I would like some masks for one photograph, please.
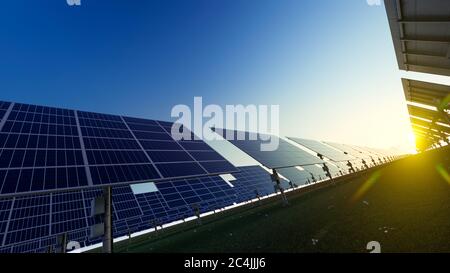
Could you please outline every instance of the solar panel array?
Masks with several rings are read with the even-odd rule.
[[[317,164],[324,163],[321,159],[312,155],[305,151],[298,148],[284,140],[276,136],[264,134],[244,132],[229,130],[223,130],[221,129],[216,131],[237,147],[258,161],[263,165],[270,169]],[[277,148],[273,151],[264,151],[261,149],[262,145],[268,144],[270,139],[275,143],[279,144]]]
[[[236,168],[201,140],[174,140],[170,132],[172,123],[110,115],[17,103],[0,102],[2,120],[0,135],[0,195],[14,195],[50,191],[135,183],[176,178],[194,177],[214,174],[234,172]]]
[[[289,137],[291,140],[317,153],[322,155],[335,162],[342,161],[354,160],[355,158],[351,156],[344,153],[343,151],[335,149],[319,141],[304,139],[293,137]]]
[[[274,193],[274,185],[267,171],[258,166],[236,168],[201,140],[174,140],[171,133],[173,123],[159,121],[16,103],[0,102],[0,198],[0,252],[46,252],[49,246],[57,247],[57,235],[68,234],[69,240],[80,242],[82,246],[100,242],[102,238],[89,238],[90,227],[103,221],[98,217],[91,217],[91,200],[102,195],[101,186],[113,186],[113,229],[116,237],[194,216],[197,207],[203,213]],[[236,137],[230,142],[267,167],[276,169],[296,186],[327,179],[321,165],[326,164],[334,177],[347,173],[345,164],[341,162],[327,162],[275,136],[244,132],[244,140],[239,140],[237,131],[229,131]],[[337,161],[352,157],[319,142],[301,140],[306,147]],[[153,182],[156,190],[142,193],[133,192],[130,184]],[[261,147],[270,140],[280,143],[276,151],[262,151]],[[233,173],[236,180],[226,182],[220,177],[220,173]],[[282,178],[281,182],[282,188],[289,189],[292,185]],[[357,170],[362,165],[353,160]],[[302,166],[303,172],[294,166]]]
[[[201,212],[206,212],[254,199],[258,196],[264,196],[274,193],[273,183],[268,172],[258,166],[240,167],[240,171],[232,175],[237,179],[231,182],[234,187],[230,187],[220,176],[213,176],[165,181],[155,184],[159,191],[135,194],[129,185],[113,187],[113,197],[114,233],[115,237],[126,235],[130,232],[139,231],[190,217],[195,215],[193,205],[198,205]],[[83,246],[100,242],[99,238],[89,239],[89,227],[99,221],[90,216],[91,200],[103,193],[98,189],[85,189],[80,191],[51,193],[29,197],[22,196],[0,200],[0,252],[46,252],[49,245],[56,246],[56,238],[58,234],[67,233],[70,241],[78,241]]]

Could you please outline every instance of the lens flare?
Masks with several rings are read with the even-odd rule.
[[[446,170],[443,164],[441,163],[442,164],[438,164],[436,167],[437,172],[441,175],[446,182],[450,185],[450,176],[448,172]]]
[[[438,110],[444,110],[448,108],[450,103],[450,94],[446,96],[441,102],[438,108]]]
[[[351,202],[355,202],[362,198],[369,190],[379,179],[381,176],[381,171],[375,171],[369,178],[368,180],[363,183],[363,184],[351,198]]]

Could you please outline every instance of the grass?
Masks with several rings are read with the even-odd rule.
[[[260,206],[251,205],[231,213],[216,215],[200,227],[191,223],[165,231],[157,236],[148,234],[128,241],[115,244],[115,252],[200,253],[262,252],[266,253],[331,252],[368,252],[365,247],[369,241],[380,241],[382,252],[450,252],[450,185],[446,180],[445,172],[449,173],[450,161],[450,150],[447,149],[414,156],[367,172],[352,179],[312,191],[294,193],[289,196],[290,206],[283,207],[278,196]]]

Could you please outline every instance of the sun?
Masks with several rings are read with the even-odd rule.
[[[408,144],[408,146],[412,147],[416,147],[416,138],[415,134],[411,131],[410,131],[407,136],[409,146]],[[414,153],[418,152],[416,150],[412,148],[410,152],[410,153]]]

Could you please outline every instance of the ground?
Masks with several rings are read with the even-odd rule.
[[[335,185],[304,193],[299,192],[289,196],[290,206],[283,207],[278,196],[260,206],[255,204],[226,215],[216,215],[214,220],[204,222],[200,227],[193,223],[175,228],[175,231],[164,231],[156,235],[146,235],[116,244],[115,248],[116,252],[179,252],[183,253],[276,252],[288,253],[311,252],[369,252],[366,248],[369,241],[376,241],[380,243],[382,252],[450,252],[450,181],[448,176],[450,163],[450,149],[442,150],[414,156],[387,165],[346,181],[340,181]]]

